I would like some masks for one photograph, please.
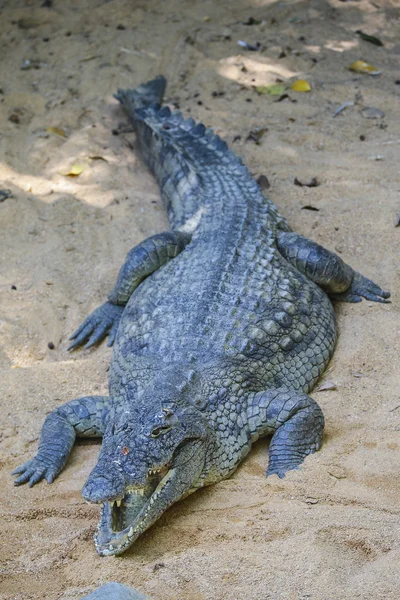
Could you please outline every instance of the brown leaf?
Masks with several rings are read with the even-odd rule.
[[[317,392],[326,391],[332,391],[337,390],[337,384],[330,380],[326,380],[328,381],[322,383],[315,391]]]
[[[310,181],[309,183],[304,183],[300,181],[297,177],[295,177],[294,182],[295,185],[302,187],[318,187],[320,184],[315,176]]]
[[[258,145],[260,145],[262,137],[269,130],[266,128],[257,128],[257,129],[250,131],[246,139],[246,140],[250,140],[255,142]]]

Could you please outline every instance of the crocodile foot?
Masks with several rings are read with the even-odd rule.
[[[385,303],[390,303],[390,292],[384,290],[372,281],[360,274],[356,272],[349,288],[344,292],[336,294],[330,294],[331,299],[343,302],[355,303],[360,302],[364,298],[370,301]]]
[[[73,334],[70,338],[74,342],[69,346],[68,350],[72,350],[85,343],[84,349],[92,347],[103,339],[107,334],[109,337],[108,346],[112,346],[114,342],[120,320],[125,307],[106,302],[93,311]]]
[[[11,475],[20,475],[14,482],[14,485],[19,486],[29,481],[29,488],[38,483],[41,479],[45,478],[49,484],[53,482],[57,474],[57,468],[49,461],[44,460],[39,456],[36,457],[22,464],[12,471]]]

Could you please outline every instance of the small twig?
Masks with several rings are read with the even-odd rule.
[[[398,140],[393,140],[382,142],[378,145],[385,145],[398,144],[400,143],[400,139]]]
[[[155,54],[146,51],[134,49],[120,48],[120,51],[124,53],[130,54],[146,58],[149,58],[153,59],[157,58]]]
[[[352,101],[348,101],[344,103],[337,109],[336,109],[332,116],[335,117],[339,115],[342,112],[348,107],[354,106],[355,103]]]

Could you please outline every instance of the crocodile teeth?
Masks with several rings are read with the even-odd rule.
[[[120,500],[110,501],[109,504],[111,508],[114,508],[115,503],[118,506],[116,507],[120,507],[122,502],[122,499],[118,499]]]
[[[138,488],[128,487],[125,491],[129,494],[134,494],[143,496],[145,492],[144,488]]]
[[[161,473],[161,469],[149,469],[148,473],[151,475],[156,475]]]

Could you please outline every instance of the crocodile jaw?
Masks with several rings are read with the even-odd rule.
[[[127,488],[124,498],[111,502],[107,502],[102,505],[100,520],[97,533],[94,537],[95,545],[98,553],[102,556],[118,555],[124,552],[150,525],[154,523],[175,499],[173,492],[176,469],[165,468],[157,472],[160,476],[156,486],[149,484],[141,488]],[[121,521],[128,521],[124,528],[119,530],[118,526]],[[170,501],[171,495],[173,499]]]

